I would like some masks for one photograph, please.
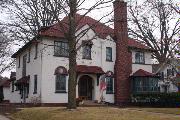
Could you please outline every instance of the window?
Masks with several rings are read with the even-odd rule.
[[[92,45],[84,45],[83,48],[83,57],[81,58],[86,59],[91,59],[91,51]]]
[[[66,92],[66,75],[56,75],[56,87],[55,85],[56,89],[56,93],[59,93]]]
[[[34,75],[34,94],[38,93],[37,92],[37,75]]]
[[[112,61],[112,48],[110,47],[106,47],[106,61]]]
[[[18,60],[18,68],[20,68],[20,65],[21,59],[19,55]]]
[[[27,54],[23,56],[23,61],[22,74],[23,77],[26,76],[26,66]]]
[[[106,82],[107,86],[106,90],[106,94],[113,94],[113,78],[111,77],[106,77]]]
[[[137,93],[138,92],[159,92],[158,85],[158,78],[148,77],[137,77],[133,79],[133,92]]]
[[[67,42],[57,41],[55,41],[54,44],[55,45],[54,48],[54,54],[55,56],[68,57],[69,55],[69,46]]]
[[[26,62],[30,63],[30,61],[31,53],[30,55],[31,49],[29,49],[28,54],[28,61]]]
[[[168,78],[171,74],[171,69],[167,69],[167,76]]]
[[[172,68],[172,76],[176,75],[175,74],[174,71],[175,73],[175,68]]]
[[[14,92],[14,86],[15,84],[13,79],[12,84],[12,92]]]
[[[38,55],[38,43],[36,43],[35,46],[35,55],[34,59],[37,59]]]
[[[135,57],[135,63],[137,63],[144,64],[145,62],[144,53],[142,52],[136,52]]]

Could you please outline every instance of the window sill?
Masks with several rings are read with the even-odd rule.
[[[114,92],[106,92],[106,94],[114,94]]]
[[[57,55],[52,55],[55,57],[62,57],[69,58],[69,56]]]
[[[106,60],[106,62],[114,62],[111,60]]]
[[[68,93],[65,91],[55,91],[55,93]]]
[[[152,65],[152,64],[140,63],[135,62],[132,64],[136,64],[145,65]]]
[[[88,60],[92,60],[92,58],[83,58],[81,59]]]

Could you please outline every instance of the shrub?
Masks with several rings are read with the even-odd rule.
[[[131,101],[133,105],[144,106],[160,107],[179,107],[180,105],[180,93],[135,93],[137,94],[132,94],[131,99]]]

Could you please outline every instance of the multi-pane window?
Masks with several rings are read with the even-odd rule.
[[[22,74],[23,77],[26,76],[26,66],[27,54],[23,56],[23,61]]]
[[[35,55],[34,59],[37,59],[38,55],[38,43],[36,43],[35,46]]]
[[[135,55],[135,63],[145,64],[143,63],[145,63],[145,59],[144,54],[143,52],[136,52]]]
[[[21,57],[19,55],[18,60],[18,68],[20,68],[21,61]]]
[[[106,61],[112,61],[112,48],[110,47],[106,47]]]
[[[56,89],[56,92],[66,92],[66,75],[62,75],[58,74],[57,76],[56,74],[56,87],[55,85]]]
[[[29,49],[28,54],[28,61],[26,62],[30,63],[30,61],[31,53],[30,55],[31,49]]]
[[[159,91],[158,86],[158,78],[155,78],[151,77],[153,78],[149,77],[137,77],[133,79],[133,92],[158,92]]]
[[[90,45],[84,45],[83,48],[83,54],[82,58],[85,59],[91,59],[91,50],[92,46]]]
[[[107,95],[108,94],[112,94],[113,92],[113,78],[111,77],[106,77],[106,85],[107,83],[106,90]]]
[[[69,46],[67,42],[57,41],[55,41],[54,44],[54,55],[57,56],[68,57],[69,55]]]
[[[15,84],[13,79],[12,84],[12,92],[14,92],[14,88]]]
[[[34,94],[38,93],[37,92],[37,75],[34,75]]]

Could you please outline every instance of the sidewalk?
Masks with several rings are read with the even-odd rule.
[[[4,116],[0,115],[0,120],[11,120],[9,119]]]

